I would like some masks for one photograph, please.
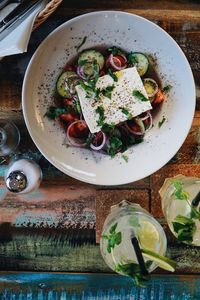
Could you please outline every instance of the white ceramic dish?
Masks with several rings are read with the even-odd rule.
[[[193,77],[189,64],[180,48],[172,38],[163,30],[153,23],[141,17],[123,12],[104,11],[86,14],[75,18],[63,24],[50,34],[39,47],[33,56],[26,71],[23,87],[23,111],[26,124],[32,139],[45,157],[56,167],[65,173],[77,179],[94,184],[105,185],[117,185],[132,182],[143,178],[155,172],[169,161],[176,153],[184,141],[191,126],[195,107],[195,89]],[[47,108],[51,103],[57,77],[68,60],[77,54],[76,47],[82,40],[84,36],[88,36],[81,50],[98,46],[118,46],[128,51],[137,51],[151,54],[156,60],[159,73],[162,79],[163,85],[169,84],[173,86],[159,113],[154,120],[154,127],[146,134],[144,142],[129,149],[126,153],[129,157],[128,164],[118,155],[112,159],[107,156],[84,149],[67,148],[63,144],[65,134],[44,116]],[[158,128],[158,122],[162,120],[164,115],[166,120],[162,127]]]

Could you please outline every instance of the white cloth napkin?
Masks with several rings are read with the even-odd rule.
[[[38,4],[38,6],[32,11],[30,15],[28,15],[24,21],[4,38],[0,43],[0,59],[5,56],[21,53],[26,52],[32,29],[35,19],[40,10],[41,10],[45,7],[46,1],[41,2],[43,3]],[[6,7],[0,11],[0,20],[1,20],[11,11],[18,5],[16,4],[11,4]]]

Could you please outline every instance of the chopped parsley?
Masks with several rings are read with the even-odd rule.
[[[83,39],[79,45],[75,46],[75,47],[77,51],[78,52],[81,47],[85,44],[87,37],[88,36],[84,36]]]
[[[100,91],[104,96],[110,99],[111,99],[113,88],[114,90],[114,85],[110,86],[108,86]]]
[[[123,144],[120,138],[119,138],[115,136],[111,137],[109,141],[109,145],[107,149],[107,153],[112,157],[114,157],[116,154],[117,153],[120,151],[123,145]]]
[[[105,133],[109,133],[113,132],[114,128],[115,130],[115,125],[114,124],[110,124],[104,123],[102,126],[101,130]]]
[[[149,99],[144,96],[139,90],[134,90],[132,94],[132,95],[136,97],[140,100],[143,101],[149,101]]]
[[[158,122],[158,126],[159,128],[163,125],[166,120],[167,119],[163,116],[162,120]]]
[[[69,109],[62,108],[58,108],[51,106],[45,114],[44,116],[45,116],[53,120],[54,120],[62,114],[65,113],[69,113],[71,111],[71,107],[69,112]]]
[[[99,114],[99,120],[97,122],[98,127],[99,126],[103,126],[105,118],[104,111],[104,110],[103,106],[98,106],[95,111]]]
[[[129,53],[128,58],[128,63],[132,65],[136,65],[138,62],[138,60],[135,54],[133,53]]]
[[[174,230],[177,235],[177,239],[180,241],[190,243],[192,243],[193,239],[194,231],[195,233],[196,227],[195,222],[190,218],[180,215],[178,215],[174,220],[172,223],[173,227]]]
[[[129,158],[127,155],[123,154],[122,157],[125,161],[126,162],[128,162]]]
[[[111,47],[106,50],[111,53],[115,56],[115,55],[119,55],[123,54],[123,51],[119,48],[118,48],[115,46]]]
[[[172,86],[171,85],[167,85],[161,90],[165,93],[167,93],[171,90]]]
[[[115,82],[119,81],[118,80],[118,76],[117,78],[116,73],[115,75],[109,67],[108,72],[108,74],[112,77]]]
[[[88,63],[88,60],[84,59],[86,60],[82,60],[77,63],[79,64],[77,65],[82,66]]]
[[[132,115],[127,108],[122,107],[118,108],[121,110],[123,114],[125,114],[128,118],[129,120],[133,118]]]

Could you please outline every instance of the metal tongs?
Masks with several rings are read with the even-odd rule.
[[[19,2],[19,5],[15,8],[1,21],[0,22],[0,40],[2,40],[4,38],[23,21],[26,17],[26,16],[30,14],[39,3],[43,1],[44,0],[24,0],[18,1],[6,0],[2,0],[4,1],[0,1],[0,8],[2,8],[6,6],[6,5],[10,3]]]

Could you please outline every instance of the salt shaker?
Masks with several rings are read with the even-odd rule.
[[[14,161],[9,167],[7,172],[5,176],[5,180],[6,186],[8,190],[14,193],[19,193],[23,194],[31,192],[35,190],[39,187],[42,177],[42,173],[41,169],[37,163],[31,159],[21,158],[21,159]]]

